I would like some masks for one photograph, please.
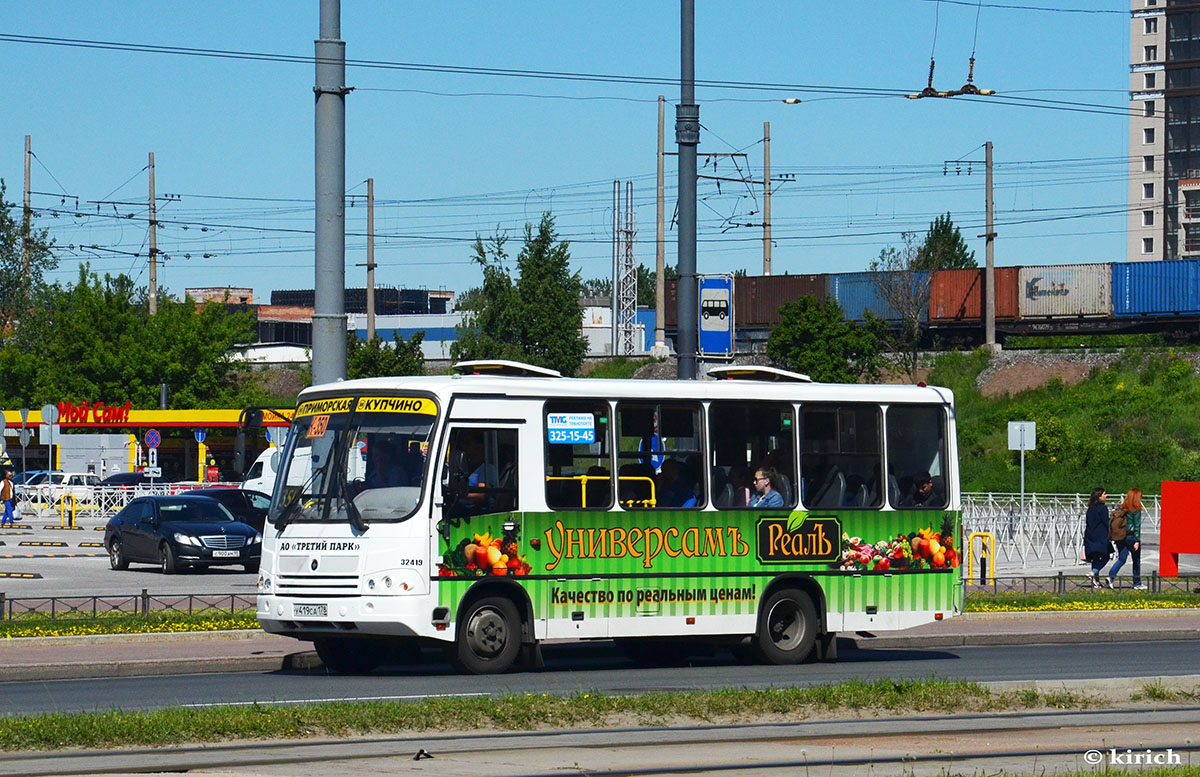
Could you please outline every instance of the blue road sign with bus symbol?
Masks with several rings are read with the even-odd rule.
[[[733,277],[727,274],[698,277],[698,291],[699,297],[698,314],[699,318],[698,336],[699,351],[701,355],[732,357],[734,350]]]

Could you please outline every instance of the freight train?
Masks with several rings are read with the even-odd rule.
[[[1200,259],[1162,261],[995,267],[995,320],[998,340],[1013,335],[1035,335],[1161,332],[1176,340],[1200,340]],[[878,273],[858,272],[850,273],[735,277],[734,282],[734,319],[739,341],[763,340],[781,320],[780,306],[804,296],[836,300],[849,320],[863,321],[867,313],[893,324],[901,320],[900,312],[888,302],[883,290],[886,282]],[[976,344],[983,341],[983,268],[915,273],[914,286],[928,289],[928,305],[921,308],[928,336],[949,343]],[[665,321],[667,331],[676,329],[676,280],[667,281]]]

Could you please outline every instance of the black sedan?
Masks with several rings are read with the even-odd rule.
[[[242,565],[247,572],[258,571],[261,555],[261,534],[252,527],[239,521],[220,503],[210,497],[186,495],[153,495],[134,499],[107,523],[105,530],[105,544],[113,570],[125,570],[132,561],[159,565],[163,574],[173,574],[183,567],[200,567],[220,565]]]
[[[263,532],[271,497],[258,491],[236,488],[209,487],[187,491],[188,495],[206,496],[215,499],[227,508],[238,520],[251,526],[261,533]]]

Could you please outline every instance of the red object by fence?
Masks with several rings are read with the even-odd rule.
[[[1180,553],[1200,553],[1200,483],[1192,482],[1162,481],[1159,575],[1166,577],[1178,576],[1178,557]]]

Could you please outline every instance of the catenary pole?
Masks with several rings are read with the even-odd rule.
[[[156,209],[155,178],[155,167],[154,152],[149,152],[148,170],[149,174],[149,207],[148,211],[149,229],[148,245],[149,257],[149,315],[156,315],[158,294],[157,287]]]
[[[993,144],[988,140],[985,144],[986,230],[986,241],[985,260],[986,264],[985,295],[985,339],[987,347],[994,349],[996,345],[995,322],[995,287],[994,242],[996,235],[994,229],[993,157]]]
[[[655,328],[655,344],[652,352],[654,356],[665,357],[669,353],[666,346],[665,329],[665,211],[664,145],[665,96],[659,95],[658,102],[657,183],[656,202],[657,217],[656,234],[656,260],[655,303],[656,307]]]
[[[31,217],[31,159],[32,155],[30,135],[25,135],[23,211],[22,230],[22,265],[24,277],[28,278],[30,263]]]
[[[375,288],[374,273],[376,266],[374,259],[374,205],[373,178],[367,178],[367,293],[366,302],[367,324],[367,341],[373,340],[375,336]]]
[[[770,124],[768,120],[764,124],[764,182],[763,229],[763,276],[771,276],[772,247],[771,242],[771,184],[770,161]]]
[[[344,207],[345,173],[345,43],[340,38],[340,0],[320,0],[320,37],[315,43],[315,195],[316,205],[315,228],[315,281],[313,327],[313,380],[316,384],[332,382],[346,377],[346,327],[344,293],[345,279],[345,216]]]
[[[694,0],[681,0],[681,91],[680,102],[676,108],[676,140],[678,147],[678,210],[679,214],[677,328],[676,348],[678,361],[678,379],[693,380],[697,377],[697,327],[696,229],[697,147],[700,140],[699,106],[695,104],[694,83],[694,29],[695,25]]]

